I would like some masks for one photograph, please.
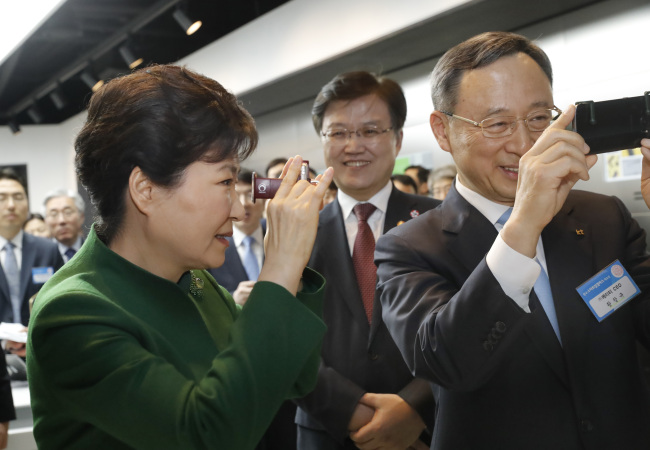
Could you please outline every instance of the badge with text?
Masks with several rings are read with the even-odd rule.
[[[32,270],[32,282],[35,284],[43,284],[51,278],[54,273],[54,267],[33,267]]]
[[[576,289],[597,319],[600,322],[628,301],[640,293],[640,290],[629,274],[620,262],[617,260],[611,264],[584,283]]]

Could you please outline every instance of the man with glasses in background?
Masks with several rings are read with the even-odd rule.
[[[375,240],[384,232],[436,206],[439,202],[429,198],[402,193],[392,186],[390,178],[402,141],[402,129],[406,116],[406,103],[400,86],[392,80],[365,72],[352,72],[339,75],[322,88],[313,105],[312,116],[315,128],[323,143],[325,164],[334,168],[334,177],[338,190],[337,198],[321,211],[317,236],[309,266],[323,274],[327,281],[324,305],[324,319],[328,328],[323,344],[318,381],[314,391],[298,402],[298,449],[327,449],[385,448],[389,449],[428,448],[420,439],[421,434],[432,425],[435,406],[429,384],[411,375],[382,321],[380,304],[375,301],[376,269],[373,263]]]
[[[435,383],[437,410],[432,449],[645,449],[650,448],[650,403],[637,360],[636,339],[650,346],[650,260],[646,251],[645,234],[619,199],[572,189],[578,180],[586,180],[597,159],[579,135],[566,129],[576,112],[572,104],[563,113],[553,105],[551,64],[543,50],[523,36],[502,32],[480,34],[450,49],[438,62],[430,79],[435,110],[430,117],[431,128],[441,148],[451,153],[458,170],[456,181],[440,207],[382,237],[377,244],[378,286],[385,322],[412,372]],[[645,138],[642,191],[650,206],[650,140]],[[594,296],[588,294],[600,285],[611,286],[618,301]],[[631,280],[638,282],[642,296],[632,299],[637,292]]]
[[[45,221],[49,228],[54,240],[58,243],[59,250],[66,263],[72,258],[80,248],[84,241],[83,229],[84,219],[84,210],[85,204],[78,192],[61,189],[48,193],[44,201],[45,215]]]

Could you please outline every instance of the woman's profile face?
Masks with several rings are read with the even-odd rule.
[[[170,261],[175,261],[185,270],[191,269],[214,268],[221,266],[225,258],[225,251],[229,245],[227,238],[232,236],[232,220],[242,220],[245,211],[235,190],[239,165],[237,159],[230,159],[217,163],[195,162],[188,166],[180,183],[172,188],[167,188],[152,212],[151,230],[158,243],[158,249]]]

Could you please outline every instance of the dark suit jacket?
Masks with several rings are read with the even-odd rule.
[[[378,285],[384,320],[413,373],[437,383],[438,405],[432,450],[462,449],[603,449],[650,449],[650,403],[636,357],[637,338],[648,348],[650,329],[648,293],[650,289],[650,260],[645,251],[645,234],[618,199],[574,190],[559,213],[541,233],[563,346],[558,341],[534,293],[530,297],[532,313],[527,314],[507,297],[487,266],[485,257],[497,235],[493,225],[453,189],[440,207],[380,238],[374,259],[378,266]],[[617,259],[627,268],[643,293],[599,324],[579,295],[575,288]]]
[[[232,237],[228,237],[229,246],[226,250],[225,255],[225,262],[221,267],[208,270],[219,284],[225,288],[232,294],[237,288],[240,282],[249,280]],[[266,231],[266,219],[262,219],[261,223],[263,235]]]
[[[376,298],[373,313],[372,325],[368,324],[357,283],[339,202],[335,200],[321,211],[317,236],[310,261],[308,265],[323,274],[327,282],[324,303],[324,319],[328,329],[323,343],[321,364],[317,385],[314,391],[298,402],[299,407],[296,420],[299,425],[320,430],[324,429],[342,443],[348,435],[347,427],[353,411],[359,400],[366,392],[379,393],[397,393],[418,411],[429,427],[432,423],[434,410],[432,393],[427,383],[413,378],[381,319],[381,306]],[[412,212],[422,213],[438,205],[439,201],[425,197],[406,194],[394,188],[389,199],[385,221],[384,232],[412,218]]]
[[[56,272],[64,263],[56,244],[50,240],[34,236],[28,233],[23,233],[22,258],[20,277],[20,296],[22,300],[21,310],[22,322],[26,326],[30,317],[29,308],[29,299],[41,289],[43,283],[34,283],[32,275],[32,269],[39,267],[52,267]],[[8,284],[5,276],[4,271],[0,270],[0,320],[4,322],[13,322],[13,315]]]

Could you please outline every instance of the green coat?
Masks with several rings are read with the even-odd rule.
[[[305,395],[315,386],[321,339],[325,331],[321,316],[324,279],[316,272],[305,269],[302,291],[295,297],[278,285],[268,282],[257,282],[245,307],[239,309],[229,294],[206,271],[191,271],[205,282],[200,296],[191,293],[189,272],[176,284],[156,276],[127,261],[106,247],[93,231],[79,253],[47,282],[36,299],[29,328],[27,365],[34,422],[34,435],[40,450],[55,449],[215,449],[234,450],[254,448],[284,399]]]

